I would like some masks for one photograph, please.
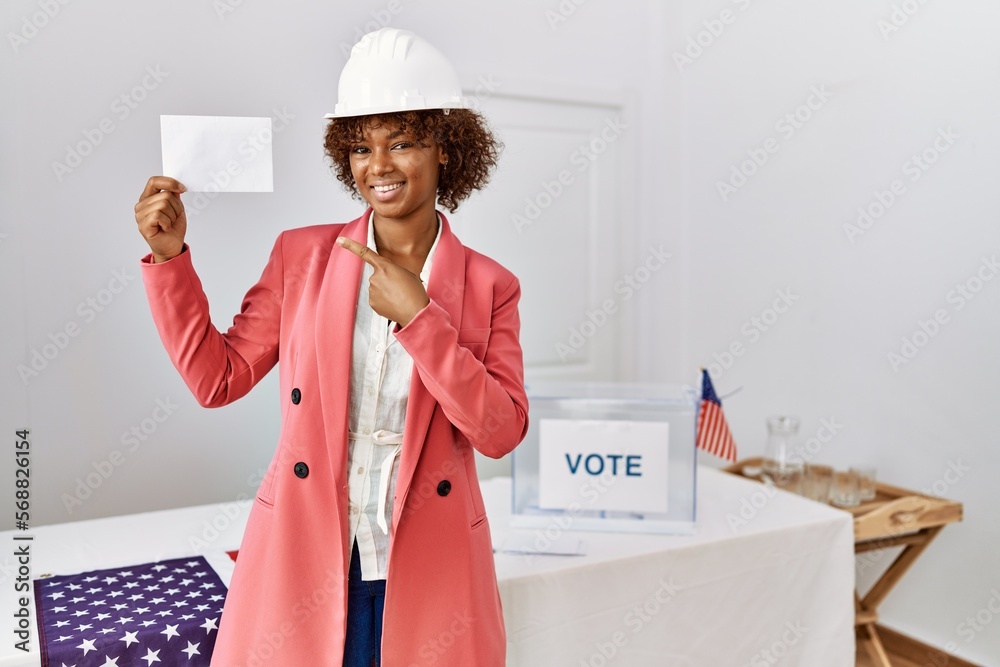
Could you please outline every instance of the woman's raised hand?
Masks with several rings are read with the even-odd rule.
[[[135,218],[140,232],[151,249],[155,263],[162,263],[180,254],[183,248],[187,222],[185,210],[179,195],[186,190],[185,186],[175,179],[164,176],[153,176],[148,180],[144,190],[135,206]]]

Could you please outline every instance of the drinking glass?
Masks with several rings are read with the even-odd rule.
[[[828,502],[834,472],[832,466],[812,464],[806,464],[802,487],[802,492],[804,496],[822,503]]]
[[[831,488],[830,497],[831,502],[836,505],[842,507],[854,507],[860,505],[860,479],[856,469],[850,469],[845,471],[835,471],[833,477]]]
[[[859,476],[860,492],[861,501],[872,500],[876,497],[876,468],[867,466],[855,468]]]

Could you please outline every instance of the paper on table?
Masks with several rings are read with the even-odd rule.
[[[163,174],[179,180],[190,192],[273,192],[273,184],[271,119],[267,117],[237,117],[161,115],[161,135]]]
[[[560,536],[553,540],[547,540],[545,546],[538,544],[537,535],[533,534],[512,534],[503,543],[500,549],[503,553],[538,555],[561,555],[568,556],[585,555],[584,543],[581,539],[564,535]]]

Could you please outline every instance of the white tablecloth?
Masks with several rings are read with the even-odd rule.
[[[849,667],[854,664],[853,598],[854,582],[853,537],[851,515],[783,492],[766,493],[761,485],[705,468],[699,468],[698,532],[691,537],[569,531],[556,522],[547,529],[510,530],[510,479],[493,479],[482,483],[495,544],[499,548],[513,535],[544,545],[547,541],[578,537],[584,539],[585,556],[495,554],[508,635],[508,665],[519,667],[732,667],[782,665],[817,667]],[[228,584],[231,566],[223,552],[238,547],[249,509],[249,501],[124,516],[41,527],[26,532],[0,532],[5,557],[0,560],[0,615],[10,623],[15,608],[13,536],[31,535],[31,575],[74,573],[204,553]],[[37,628],[32,627],[32,654],[14,649],[12,633],[0,646],[0,667],[39,666]]]
[[[484,481],[495,545],[502,546],[512,533],[534,533],[534,540],[582,538],[587,548],[584,556],[532,556],[495,554],[508,634],[508,664],[520,667],[761,667],[780,664],[801,667],[852,667],[854,663],[854,583],[853,522],[850,514],[782,491],[766,491],[763,485],[701,466],[697,490],[698,528],[695,536],[561,532],[557,524],[537,531],[509,530],[509,479]]]

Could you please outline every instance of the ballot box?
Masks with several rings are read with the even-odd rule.
[[[696,388],[681,385],[605,383],[531,383],[526,387],[529,399],[529,430],[524,442],[514,451],[511,526],[525,528],[553,528],[560,531],[589,530],[685,534],[694,533],[696,522],[696,463],[695,440],[699,397]]]

